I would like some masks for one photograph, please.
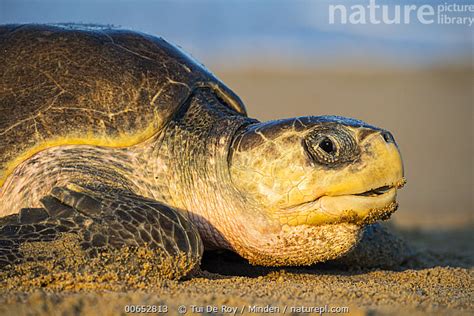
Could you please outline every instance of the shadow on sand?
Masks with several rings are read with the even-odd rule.
[[[472,245],[474,240],[474,225],[471,224],[460,228],[449,230],[436,230],[402,229],[390,225],[389,230],[402,238],[410,250],[400,262],[395,265],[376,265],[364,266],[359,260],[356,265],[352,265],[344,260],[338,260],[314,265],[307,267],[271,267],[253,266],[245,259],[230,251],[205,251],[202,261],[201,268],[206,278],[224,278],[233,276],[257,277],[266,275],[271,272],[284,270],[288,272],[299,274],[328,274],[351,275],[364,273],[376,270],[403,271],[411,269],[418,270],[438,267],[470,268],[474,267],[474,249]]]

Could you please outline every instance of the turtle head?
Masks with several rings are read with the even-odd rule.
[[[404,184],[402,159],[394,139],[390,133],[357,120],[333,116],[314,117],[310,116],[249,125],[240,131],[234,139],[229,157],[229,165],[232,182],[249,207],[260,215],[258,221],[249,221],[249,238],[245,242],[252,244],[241,252],[249,251],[245,256],[255,263],[266,264],[309,264],[341,256],[356,244],[362,227],[378,220],[387,219],[397,208],[396,197],[397,189]],[[253,248],[267,248],[268,252],[251,253]]]

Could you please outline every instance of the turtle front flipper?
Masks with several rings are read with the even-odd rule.
[[[190,221],[177,211],[161,203],[135,194],[129,191],[114,189],[102,186],[96,187],[84,187],[76,185],[69,185],[65,187],[54,187],[50,194],[42,199],[43,209],[22,209],[19,214],[13,215],[0,219],[0,268],[11,269],[25,263],[38,266],[59,265],[68,271],[92,271],[100,269],[107,271],[114,265],[125,273],[143,275],[147,272],[170,278],[182,278],[199,265],[203,249],[202,243],[198,233]]]

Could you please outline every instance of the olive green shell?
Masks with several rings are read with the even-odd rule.
[[[72,144],[84,144],[117,147],[131,146],[148,138],[161,130],[196,88],[205,87],[212,89],[223,102],[236,111],[245,115],[246,111],[239,98],[205,68],[179,49],[160,38],[136,32],[103,27],[67,25],[0,25],[0,186],[17,165],[39,151],[49,147]]]

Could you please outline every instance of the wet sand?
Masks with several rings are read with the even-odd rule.
[[[0,287],[0,315],[25,315],[29,314],[52,315],[110,315],[125,314],[125,305],[151,305],[176,315],[180,305],[186,305],[188,314],[192,314],[192,306],[216,306],[220,314],[222,306],[237,307],[239,313],[249,314],[252,307],[272,309],[281,313],[299,312],[298,307],[348,307],[351,315],[429,314],[472,315],[474,311],[474,237],[472,187],[472,146],[472,72],[461,69],[451,69],[396,71],[389,70],[359,71],[264,71],[251,69],[244,71],[223,71],[217,74],[244,99],[252,115],[261,120],[307,114],[336,114],[357,117],[387,128],[395,134],[404,156],[408,183],[400,194],[400,208],[389,222],[392,230],[405,239],[413,250],[412,255],[399,266],[381,269],[342,266],[329,263],[303,268],[267,268],[251,266],[242,259],[230,253],[206,253],[199,271],[193,277],[180,281],[157,279],[123,285],[98,278],[83,280],[77,279],[66,288],[63,282],[45,282],[25,287]]]

